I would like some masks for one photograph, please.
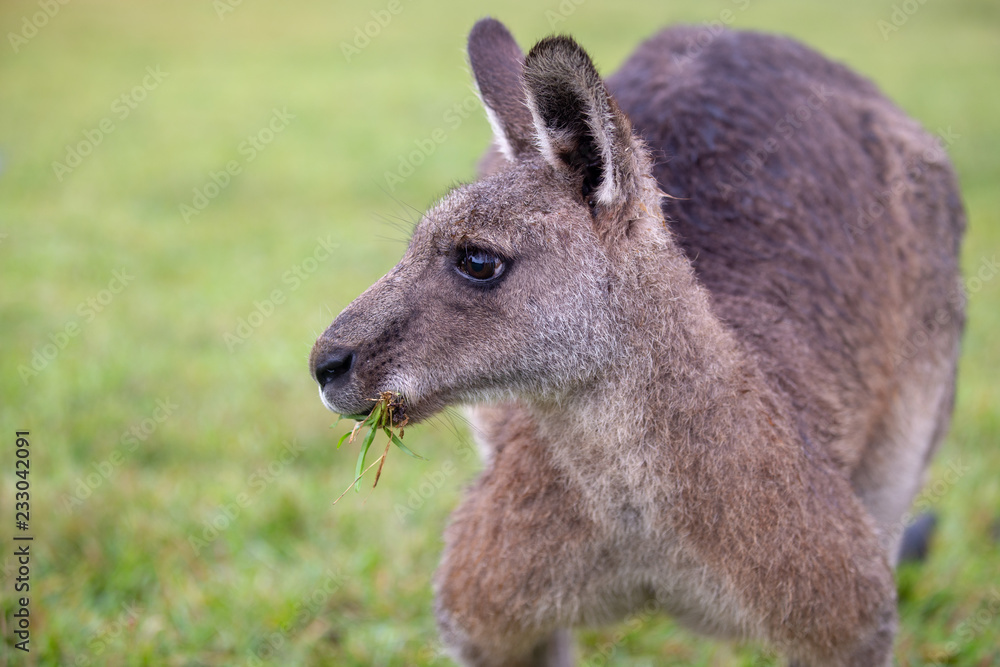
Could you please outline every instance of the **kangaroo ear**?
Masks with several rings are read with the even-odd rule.
[[[542,156],[555,168],[574,172],[581,180],[581,194],[592,206],[619,209],[630,201],[638,192],[641,146],[632,136],[631,124],[610,95],[586,52],[572,39],[560,36],[543,39],[529,53],[525,62],[524,79],[528,103]]]
[[[534,151],[533,142],[532,118],[525,104],[525,96],[521,80],[524,62],[524,55],[508,30],[501,22],[486,17],[475,24],[468,38],[468,53],[472,70],[498,147],[507,159],[513,161]]]

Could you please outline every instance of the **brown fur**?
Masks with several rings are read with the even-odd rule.
[[[769,641],[792,658],[811,665],[889,665],[896,620],[893,566],[901,516],[918,490],[926,463],[948,428],[963,313],[956,257],[965,222],[951,166],[934,140],[877,92],[872,84],[790,40],[751,33],[702,34],[695,28],[673,28],[651,38],[604,84],[583,50],[567,37],[542,40],[525,59],[502,24],[484,19],[470,34],[470,59],[498,144],[483,162],[483,179],[456,189],[425,214],[401,263],[342,312],[315,345],[310,363],[326,406],[343,413],[365,412],[380,391],[402,391],[413,422],[454,403],[481,403],[474,411],[487,467],[453,515],[435,585],[441,634],[459,661],[469,665],[571,665],[568,627],[612,622],[651,604],[708,635]],[[490,283],[474,283],[456,269],[466,248],[484,249],[504,261],[504,272]]]

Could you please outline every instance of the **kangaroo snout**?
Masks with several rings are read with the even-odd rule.
[[[317,382],[321,399],[324,405],[332,411],[344,414],[365,414],[371,409],[371,403],[366,404],[358,400],[357,391],[353,387],[354,383],[353,372],[357,356],[351,347],[340,345],[325,334],[317,340],[312,349],[309,362],[311,375]]]
[[[399,308],[399,289],[384,279],[361,295],[340,313],[314,344],[309,359],[310,373],[317,383],[322,402],[331,411],[345,415],[369,414],[382,391],[400,391],[399,383],[394,374],[401,351],[400,344],[405,308]]]
[[[348,349],[337,347],[330,349],[318,349],[315,346],[311,361],[311,372],[322,390],[335,381],[345,380],[349,375],[354,361],[354,352]]]

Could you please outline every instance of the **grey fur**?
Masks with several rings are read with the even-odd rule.
[[[489,449],[484,470],[452,517],[434,587],[441,634],[459,663],[475,665],[571,665],[567,628],[613,622],[650,605],[711,636],[765,640],[803,665],[890,666],[896,618],[893,566],[901,517],[920,486],[927,463],[948,429],[964,310],[957,257],[965,220],[952,168],[937,142],[863,79],[789,39],[750,33],[703,34],[698,28],[672,28],[649,39],[605,85],[579,45],[564,36],[542,40],[524,59],[505,27],[487,18],[470,36],[470,60],[500,146],[485,157],[480,181],[458,187],[424,215],[400,263],[341,313],[312,349],[311,367],[326,405],[339,413],[365,412],[380,390],[402,391],[411,421],[425,419],[449,404],[474,403],[479,438]],[[504,262],[504,272],[491,283],[474,283],[455,268],[469,248],[487,250]]]

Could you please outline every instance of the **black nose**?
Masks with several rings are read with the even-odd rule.
[[[336,348],[319,356],[316,360],[314,371],[314,375],[321,388],[325,388],[328,384],[349,373],[354,362],[354,354],[350,349]]]

